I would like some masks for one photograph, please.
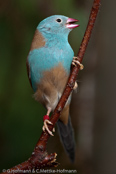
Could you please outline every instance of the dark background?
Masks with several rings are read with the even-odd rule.
[[[42,131],[43,120],[43,116],[46,112],[46,110],[32,98],[33,92],[28,81],[26,69],[26,60],[30,47],[34,32],[39,22],[50,15],[59,14],[65,15],[79,20],[80,27],[72,31],[69,37],[69,41],[76,55],[85,31],[93,0],[30,0],[26,1],[22,0],[0,0],[0,171],[10,168],[26,160],[30,156],[39,137]],[[48,145],[48,152],[58,152],[58,157],[57,158],[60,163],[59,169],[74,169],[80,174],[116,174],[116,91],[116,22],[115,18],[116,14],[116,1],[101,0],[101,6],[92,36],[83,61],[85,67],[83,71],[80,71],[77,79],[79,86],[77,93],[74,93],[70,110],[73,126],[75,131],[76,145],[76,159],[75,164],[72,165],[66,155],[60,143],[57,130],[54,137],[50,138]]]

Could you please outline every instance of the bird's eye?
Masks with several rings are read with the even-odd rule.
[[[63,22],[62,21],[62,20],[58,18],[58,19],[55,20],[59,23]]]

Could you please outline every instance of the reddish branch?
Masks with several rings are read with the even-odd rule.
[[[50,136],[47,132],[42,132],[41,136],[35,147],[35,148],[30,158],[26,161],[10,169],[11,173],[12,173],[13,170],[17,172],[19,169],[19,173],[21,173],[20,171],[26,170],[30,170],[43,168],[48,167],[54,167],[58,165],[58,164],[56,161],[56,153],[50,154],[47,153],[46,147],[48,140]],[[73,89],[75,82],[77,76],[80,68],[78,64],[76,67],[74,66],[70,75],[67,85],[59,102],[50,119],[53,124],[54,125],[49,125],[49,129],[52,130],[56,123],[59,118],[60,115],[70,94]],[[80,47],[79,51],[77,55],[78,59],[80,62],[81,63],[85,53],[86,48],[88,44],[95,21],[99,10],[100,4],[100,0],[94,0],[91,12],[85,34]],[[4,174],[6,173],[8,172],[4,172]]]

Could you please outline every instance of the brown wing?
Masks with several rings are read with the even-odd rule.
[[[30,71],[30,67],[28,61],[28,57],[26,61],[27,72],[28,76],[31,86],[32,88],[31,78]]]

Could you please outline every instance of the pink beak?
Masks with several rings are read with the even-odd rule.
[[[68,18],[67,22],[66,23],[66,27],[70,29],[72,29],[80,26],[78,25],[80,24],[76,24],[74,23],[79,21],[77,20],[72,18]]]

